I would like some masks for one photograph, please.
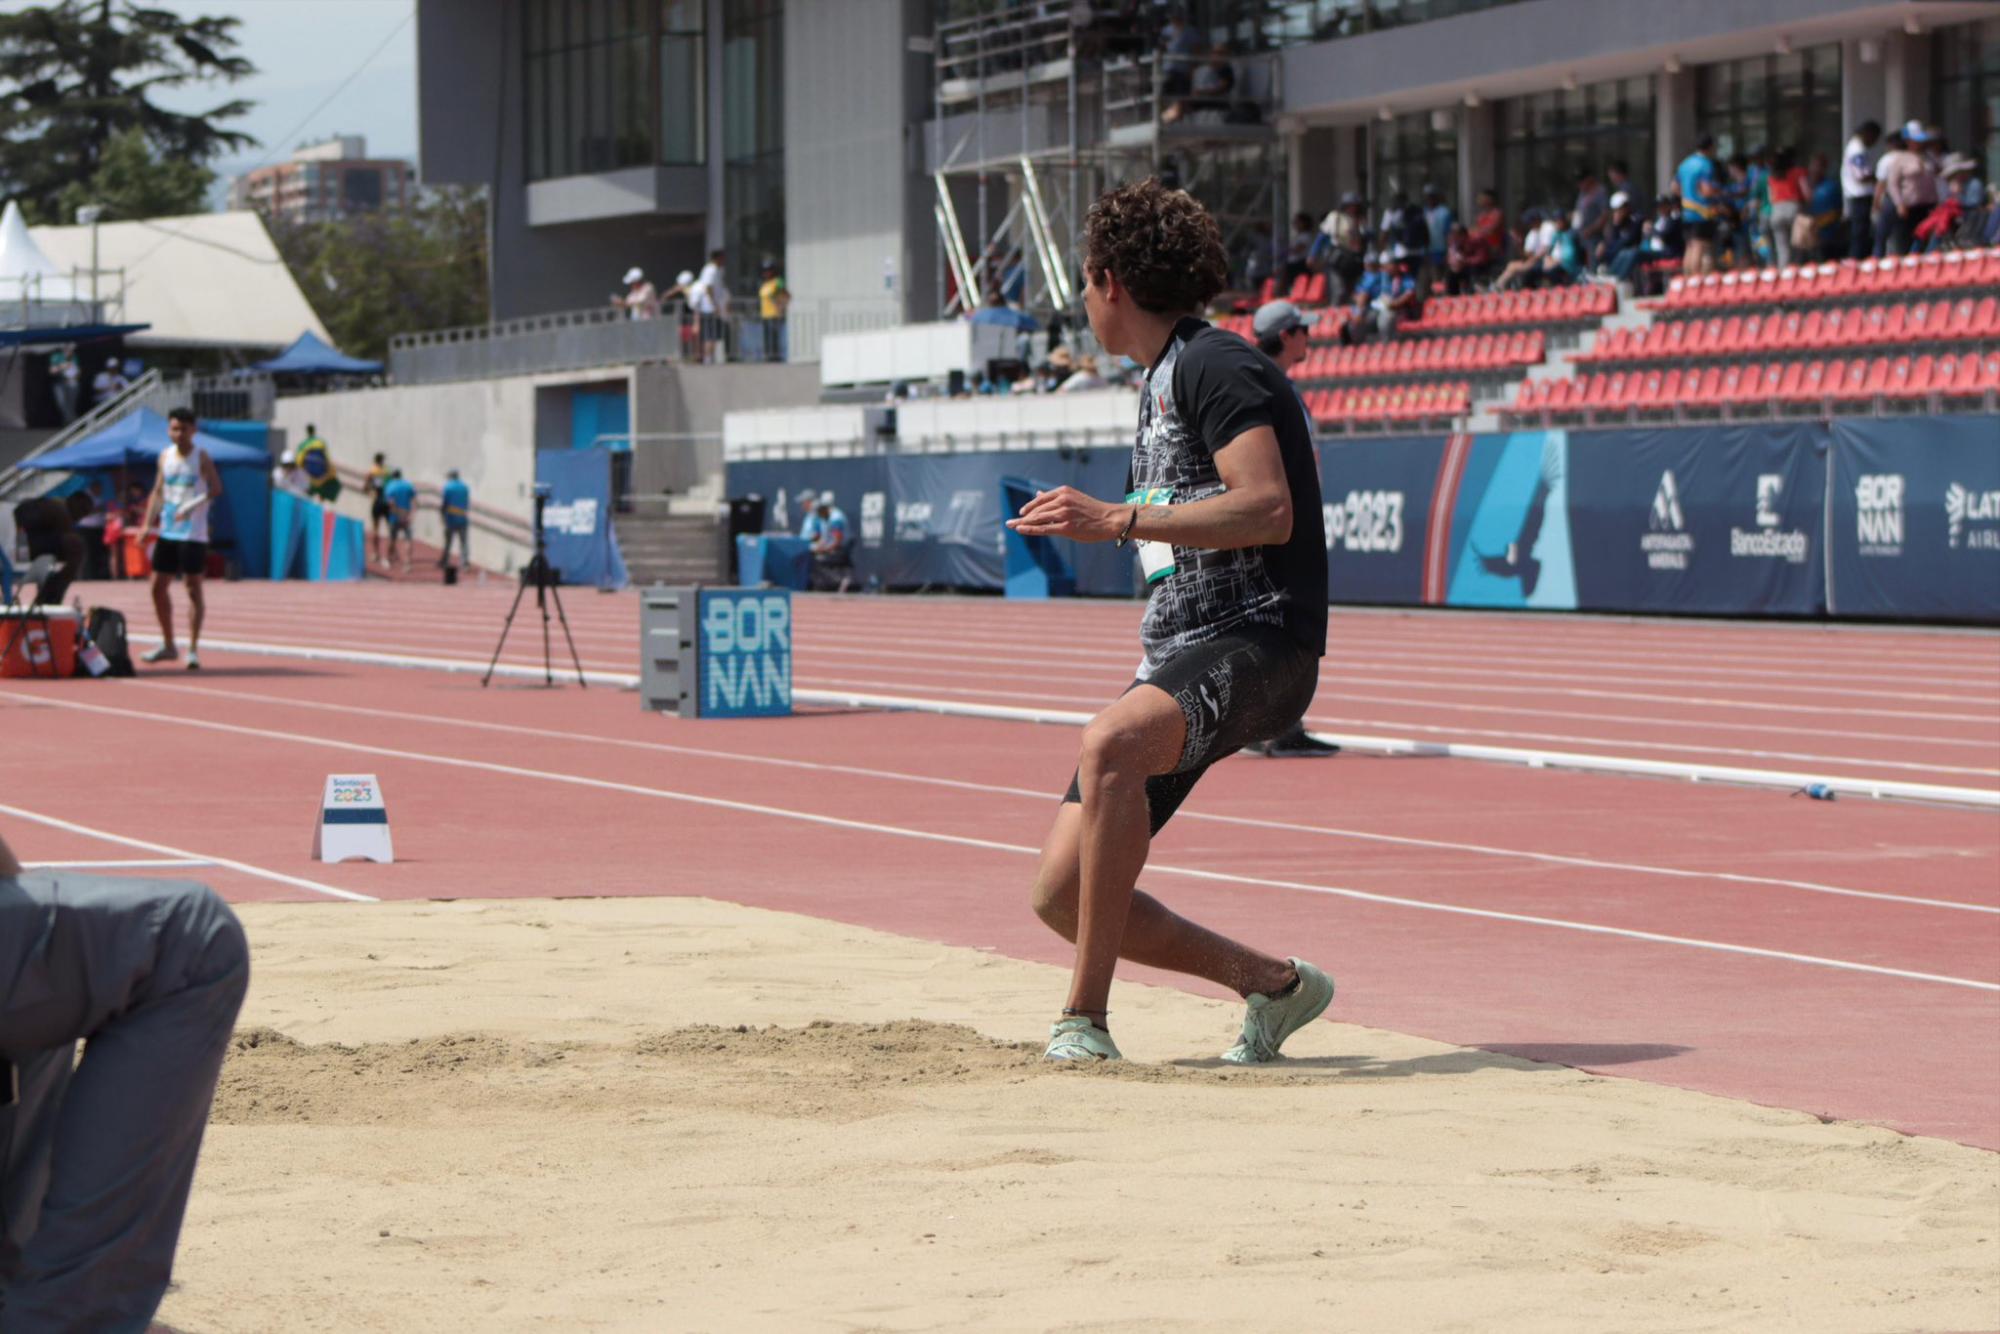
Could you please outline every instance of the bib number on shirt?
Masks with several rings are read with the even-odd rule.
[[[1136,543],[1147,586],[1150,586],[1176,573],[1174,550],[1170,543],[1143,539]],[[1130,492],[1126,497],[1127,504],[1166,506],[1171,503],[1174,491],[1170,486]]]

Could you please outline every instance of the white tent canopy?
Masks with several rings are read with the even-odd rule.
[[[291,345],[304,330],[332,342],[286,266],[259,215],[240,211],[182,217],[101,223],[97,229],[99,284],[108,319],[152,326],[126,340],[131,347],[227,347],[277,350]],[[32,239],[65,271],[74,268],[87,273],[91,266],[92,228],[85,226],[32,228]]]
[[[48,301],[68,301],[73,299],[71,274],[47,256],[31,234],[18,203],[9,200],[0,216],[0,299],[13,300],[32,298]]]

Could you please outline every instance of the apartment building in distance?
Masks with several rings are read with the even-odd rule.
[[[407,160],[369,158],[364,136],[342,135],[299,147],[288,160],[256,169],[237,178],[231,188],[231,208],[255,211],[269,220],[302,223],[333,221],[366,213],[406,211],[416,199],[415,167]]]

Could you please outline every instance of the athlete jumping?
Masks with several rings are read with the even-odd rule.
[[[1331,977],[1307,962],[1264,954],[1181,917],[1135,887],[1151,841],[1213,762],[1279,733],[1307,710],[1325,649],[1327,598],[1324,529],[1316,467],[1303,410],[1285,375],[1255,347],[1198,317],[1227,281],[1226,259],[1216,222],[1192,196],[1150,180],[1106,193],[1088,211],[1085,242],[1085,304],[1093,332],[1107,353],[1138,358],[1148,367],[1124,502],[1107,502],[1066,487],[1038,494],[1008,526],[1025,535],[1137,544],[1151,593],[1140,630],[1144,658],[1133,685],[1084,729],[1076,774],[1043,849],[1033,897],[1036,914],[1078,948],[1069,996],[1045,1054],[1051,1060],[1120,1059],[1108,1027],[1108,996],[1117,958],[1193,975],[1233,988],[1249,1003],[1240,1040],[1222,1059],[1246,1065],[1274,1060],[1287,1037],[1326,1010],[1335,992]]]

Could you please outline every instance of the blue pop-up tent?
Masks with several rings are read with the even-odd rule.
[[[276,357],[252,365],[251,370],[274,374],[307,375],[377,375],[384,369],[381,362],[363,360],[346,356],[309,331],[304,333],[288,348]]]
[[[211,525],[217,547],[234,550],[240,569],[260,574],[268,564],[270,513],[270,457],[267,450],[197,430],[196,442],[221,470],[224,497]],[[21,467],[91,474],[122,470],[140,475],[126,479],[148,484],[161,453],[171,444],[166,417],[143,407],[87,438],[23,463]]]

